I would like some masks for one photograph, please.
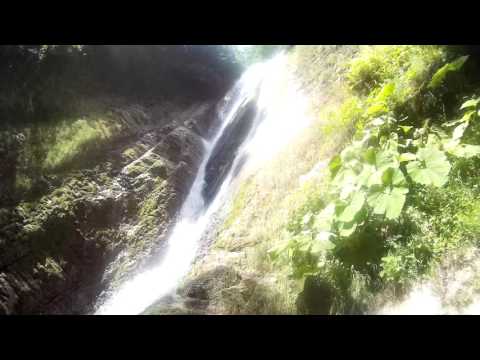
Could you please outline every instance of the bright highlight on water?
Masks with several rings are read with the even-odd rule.
[[[285,69],[286,59],[284,55],[280,55],[267,62],[253,65],[245,73],[226,98],[234,96],[222,122],[214,138],[210,141],[204,143],[205,155],[193,184],[169,239],[165,255],[161,263],[152,269],[145,271],[126,283],[96,311],[100,315],[117,314],[139,314],[155,301],[175,289],[181,279],[186,275],[197,252],[200,239],[207,228],[212,216],[223,203],[230,189],[234,172],[240,158],[248,156],[248,164],[258,163],[267,159],[277,151],[302,128],[308,124],[305,114],[305,103],[299,94],[291,89],[288,98],[292,101],[280,103],[276,102],[276,96],[281,86],[279,82]],[[234,119],[240,108],[258,95],[256,99],[258,111],[250,134],[241,146],[230,170],[211,203],[205,209],[205,203],[201,192],[205,182],[205,168],[215,146],[230,122]]]

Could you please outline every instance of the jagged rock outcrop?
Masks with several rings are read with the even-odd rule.
[[[81,314],[93,312],[96,299],[105,289],[114,287],[141,266],[148,262],[149,256],[160,248],[190,188],[204,153],[202,136],[206,136],[215,122],[216,107],[215,101],[196,103],[188,108],[166,104],[162,112],[162,103],[154,106],[137,105],[110,108],[113,121],[128,123],[127,130],[100,148],[90,153],[81,154],[87,161],[88,166],[81,168],[65,168],[61,174],[46,180],[51,183],[37,199],[12,203],[2,202],[0,209],[0,314]]]

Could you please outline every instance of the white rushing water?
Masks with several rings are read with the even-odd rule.
[[[233,90],[227,96],[226,100],[230,100],[220,126],[212,140],[204,143],[205,155],[190,191],[180,212],[179,219],[175,225],[168,240],[166,254],[158,265],[140,274],[127,282],[102,305],[96,313],[101,315],[116,314],[139,314],[154,302],[174,289],[188,272],[198,250],[201,237],[207,228],[212,215],[220,208],[230,190],[233,177],[238,175],[234,170],[239,161],[248,154],[248,163],[257,164],[268,159],[302,129],[309,123],[306,114],[306,103],[297,90],[293,88],[287,89],[288,93],[281,96],[289,101],[279,102],[277,95],[282,86],[279,81],[285,76],[286,56],[282,54],[269,61],[251,66],[243,75]],[[259,111],[253,125],[253,130],[240,147],[232,166],[211,203],[206,208],[202,193],[207,164],[213,150],[229,123],[234,119],[240,108],[254,98]]]

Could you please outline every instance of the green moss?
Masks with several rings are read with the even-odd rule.
[[[224,223],[223,228],[229,228],[233,224],[244,209],[247,205],[248,195],[251,185],[252,187],[252,182],[248,180],[242,183],[236,195],[233,200],[233,203],[228,216]]]
[[[51,257],[46,257],[45,260],[45,264],[37,263],[36,269],[37,273],[39,271],[44,273],[49,277],[57,277],[61,279],[64,279],[63,270],[62,266]]]
[[[21,193],[25,193],[31,190],[33,183],[32,179],[25,175],[20,173],[16,175],[15,184],[15,188],[16,192]]]
[[[129,148],[124,151],[123,151],[122,155],[129,160],[131,160],[131,161],[137,158],[138,156],[138,152],[136,148]]]
[[[147,166],[141,161],[139,161],[132,164],[128,165],[126,169],[125,170],[126,174],[133,177],[136,177],[144,173],[148,170],[148,166]]]
[[[150,234],[158,230],[158,224],[166,219],[166,208],[165,210],[168,187],[167,181],[158,179],[152,192],[148,194],[148,196],[141,204],[138,213],[139,224],[141,232]]]
[[[91,149],[96,148],[112,139],[114,135],[118,134],[122,126],[120,126],[101,118],[83,118],[72,121],[66,120],[58,124],[54,129],[56,136],[56,141],[49,148],[42,167],[46,170],[54,170],[71,161],[83,153]]]
[[[28,236],[43,231],[46,223],[52,221],[62,219],[73,216],[76,205],[85,195],[90,196],[96,193],[99,190],[96,184],[86,179],[82,179],[80,178],[70,178],[62,187],[58,188],[51,193],[42,197],[37,201],[29,203],[25,202],[20,203],[16,208],[17,212],[22,216],[26,225],[23,228],[23,232]]]
[[[152,164],[148,170],[152,175],[164,179],[167,177],[167,169],[166,165],[164,161],[160,159],[158,159]]]
[[[132,177],[136,177],[142,174],[147,173],[154,177],[158,177],[164,180],[167,176],[167,167],[164,160],[157,155],[153,153],[149,156],[141,159],[132,163],[125,168],[126,174]]]

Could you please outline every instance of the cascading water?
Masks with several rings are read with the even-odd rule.
[[[97,314],[139,314],[155,301],[174,290],[183,277],[187,274],[198,250],[202,236],[208,227],[212,217],[225,201],[226,197],[231,191],[233,180],[245,164],[252,164],[267,159],[309,122],[305,114],[306,104],[296,89],[290,88],[287,95],[288,103],[277,104],[274,94],[279,88],[280,74],[285,71],[286,56],[282,54],[264,63],[255,64],[246,71],[232,91],[226,97],[228,105],[216,134],[209,142],[205,141],[205,155],[188,196],[180,212],[179,219],[175,225],[169,238],[165,255],[158,265],[140,274],[124,284],[119,290],[98,309]]]

